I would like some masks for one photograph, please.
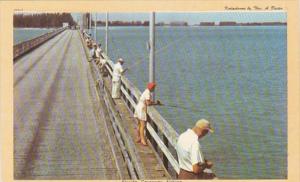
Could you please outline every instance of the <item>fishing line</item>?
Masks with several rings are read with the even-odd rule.
[[[116,48],[114,39],[112,35],[109,37],[111,37],[111,41],[113,49],[114,50],[116,50],[116,54],[114,54],[118,56],[116,57],[120,57],[119,54],[120,56],[119,52],[120,53],[118,48]]]
[[[188,37],[183,36],[182,38],[172,41],[159,49],[156,51],[155,50],[155,54],[157,54],[164,50],[171,45],[175,44],[175,43],[187,38]]]
[[[167,48],[171,45],[175,44],[175,43],[180,41],[186,38],[187,37],[182,37],[182,38],[172,41],[171,42],[166,44],[166,45],[155,51],[155,53],[156,55],[161,52]],[[129,67],[127,68],[130,69],[142,63],[143,62],[143,58],[146,58],[143,56],[139,56],[141,57],[137,57],[137,61],[132,65]]]
[[[111,34],[111,39],[113,50],[117,51],[116,52],[117,57],[121,57],[118,55],[120,55],[120,51],[117,47],[114,40],[113,36]],[[134,67],[142,63],[143,62],[142,58],[144,57],[142,56],[141,56],[136,59],[139,61],[137,61],[132,65],[128,67],[127,66],[128,71],[133,67]]]
[[[159,106],[163,106],[171,108],[175,108],[191,111],[200,112],[204,112],[204,111],[192,108],[186,107],[175,105],[165,104],[161,104],[163,105],[157,105]]]
[[[155,52],[156,56],[158,54],[172,45],[184,39],[186,39],[186,36],[183,36],[182,38],[172,41],[168,43],[164,46],[157,50]],[[137,66],[141,64],[142,63],[144,58],[145,58],[144,56],[140,56],[136,58],[137,61],[133,64],[131,66],[127,67],[128,71],[132,69],[132,68]],[[113,50],[117,51],[116,52],[117,57],[119,57],[120,53],[120,51],[115,44],[114,38],[111,34],[111,39]]]
[[[161,105],[156,105],[159,106],[165,106],[171,108],[183,109],[184,110],[196,112],[202,112],[202,113],[206,111],[195,109],[193,108],[180,106],[176,105],[163,104]],[[232,112],[234,113],[215,113],[211,115],[215,115],[222,116],[228,115],[232,115],[241,114],[243,113]]]

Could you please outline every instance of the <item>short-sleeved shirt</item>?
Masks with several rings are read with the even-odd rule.
[[[145,90],[142,94],[139,100],[139,104],[140,103],[146,104],[145,103],[146,100],[150,100],[151,98],[151,94],[149,89],[145,89]]]
[[[93,48],[89,50],[90,57],[93,57],[94,52],[94,48]]]
[[[202,164],[205,162],[204,157],[201,151],[201,146],[199,142],[198,137],[194,131],[190,129],[188,129],[188,130],[181,134],[178,139],[177,144],[177,152],[179,161],[179,165],[182,169],[193,172],[193,168],[192,166],[198,163]]]
[[[113,77],[112,81],[119,81],[121,78],[123,70],[124,71],[122,66],[119,62],[114,65],[113,73]]]
[[[146,100],[151,100],[151,94],[149,89],[146,89],[142,94],[137,105],[136,106],[134,114],[134,117],[140,119],[138,120],[146,121],[147,119],[147,111]]]
[[[95,52],[97,58],[99,58],[100,57],[101,49],[98,47]]]

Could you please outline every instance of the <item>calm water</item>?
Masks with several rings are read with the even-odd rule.
[[[24,41],[29,40],[36,37],[51,31],[54,29],[49,29],[29,28],[14,28],[14,45],[20,43]]]
[[[169,105],[177,105],[186,109],[162,106],[157,107],[161,113],[172,125],[180,133],[193,126],[194,122],[201,118],[205,118],[211,121],[215,129],[215,133],[207,136],[201,140],[204,154],[207,158],[212,160],[215,164],[214,169],[219,178],[249,179],[254,178],[287,178],[287,88],[286,27],[278,27],[162,27],[157,27],[156,32],[156,80],[158,84],[156,92],[156,98]],[[114,60],[119,57],[123,57],[126,61],[125,66],[136,65],[125,75],[143,91],[148,79],[148,55],[146,43],[149,35],[148,27],[110,27],[109,56]],[[104,28],[99,28],[97,32],[98,38],[104,46]]]

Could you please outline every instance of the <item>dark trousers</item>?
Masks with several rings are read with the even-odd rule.
[[[185,179],[214,179],[216,176],[212,173],[207,173],[203,172],[199,174],[196,174],[193,172],[182,169],[181,168],[178,176],[178,179],[184,180]]]

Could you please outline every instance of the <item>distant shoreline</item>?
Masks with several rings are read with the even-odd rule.
[[[158,27],[249,27],[262,26],[260,27],[267,26],[271,27],[280,26],[287,26],[286,24],[282,24],[266,25],[240,25],[236,24],[238,25],[155,25]],[[14,27],[12,28],[16,28],[39,29],[50,29],[61,28],[59,27]],[[110,27],[147,27],[149,26],[135,25],[110,25]],[[104,26],[99,26],[99,25],[96,27],[106,27]],[[91,27],[94,28],[94,26]]]

